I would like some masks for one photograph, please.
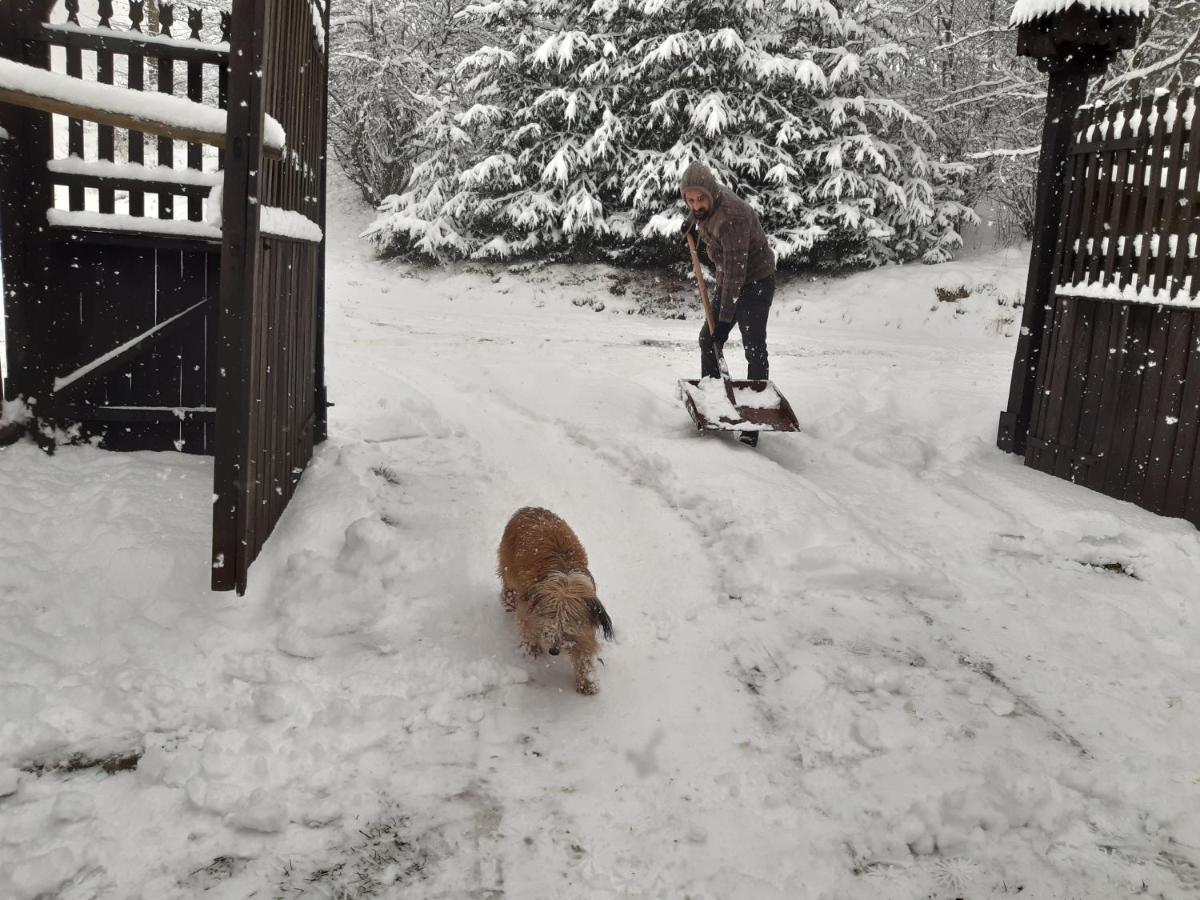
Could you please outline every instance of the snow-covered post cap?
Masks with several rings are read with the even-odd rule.
[[[1101,13],[1146,17],[1150,11],[1150,0],[1016,0],[1010,19],[1010,25],[1021,25],[1065,11],[1069,7],[1075,6]]]
[[[1017,0],[1009,22],[1018,29],[1017,53],[1021,56],[1035,57],[1043,71],[1064,66],[1099,75],[1118,51],[1132,48],[1136,42],[1138,28],[1150,11],[1150,0]]]

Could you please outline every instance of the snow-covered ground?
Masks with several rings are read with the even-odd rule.
[[[993,447],[999,410],[1005,405],[1025,259],[1019,251],[782,286],[770,321],[773,378],[799,414],[802,434],[764,436],[758,450],[695,432],[675,394],[677,378],[695,377],[698,311],[678,284],[596,268],[421,270],[375,261],[353,235],[371,217],[339,183],[330,230],[328,342],[331,430],[240,598],[207,592],[211,461],[174,454],[113,454],[73,447],[47,458],[26,441],[0,453],[0,898],[490,897],[843,898],[1184,898],[1200,892],[1200,618],[1195,591],[1196,530],[1033,471]],[[498,597],[494,550],[509,514],[528,503],[561,513],[584,540],[618,639],[604,647],[597,697],[574,694],[566,659],[525,660]],[[627,312],[674,292],[689,311],[685,320]],[[112,768],[52,769],[76,755]],[[970,297],[941,303],[934,289],[962,287]]]

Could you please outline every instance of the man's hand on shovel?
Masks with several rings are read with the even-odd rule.
[[[712,335],[714,342],[721,347],[727,342],[732,330],[734,322],[717,321],[715,330]]]

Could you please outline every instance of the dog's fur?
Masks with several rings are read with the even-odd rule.
[[[593,695],[597,689],[591,673],[598,648],[597,627],[609,641],[613,636],[612,620],[598,598],[594,579],[588,569],[588,558],[582,543],[565,521],[548,509],[525,507],[513,514],[506,527],[500,543],[498,573],[502,583],[501,600],[506,610],[515,611],[523,649],[536,659],[544,650],[555,656],[564,649],[572,656],[577,692]]]

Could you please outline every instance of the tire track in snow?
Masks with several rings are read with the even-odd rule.
[[[664,507],[680,516],[693,528],[705,548],[711,551],[730,538],[713,527],[703,510],[709,498],[702,493],[683,486],[670,478],[671,466],[667,457],[623,444],[618,446],[600,440],[585,428],[544,415],[506,396],[494,395],[493,399],[530,422],[558,430],[572,443],[592,453],[622,475],[631,486],[648,489],[659,497]],[[937,595],[956,590],[945,576],[933,579],[909,574],[898,565],[894,568],[860,570],[854,574],[869,579],[896,596],[910,613],[931,626],[936,625],[936,618],[912,600],[912,592]],[[1003,688],[1018,706],[1045,722],[1052,737],[1070,744],[1086,756],[1088,752],[1079,741],[1037,708],[1030,699],[1019,694],[996,675],[990,664],[974,659],[942,630],[938,640],[959,663],[989,682]],[[798,478],[807,494],[829,512],[836,512],[849,518],[851,529],[863,532],[871,530],[866,517],[842,503],[831,493],[806,479],[789,462],[767,456],[773,464]],[[887,548],[894,558],[917,568],[920,559],[886,534],[876,533],[871,536]],[[715,553],[704,554],[722,574],[731,567],[728,563],[712,559]],[[736,565],[744,569],[753,567],[753,560]]]
[[[1052,716],[1040,708],[1032,698],[1018,691],[996,672],[990,662],[973,658],[965,648],[957,646],[944,624],[913,600],[911,593],[929,594],[955,590],[947,576],[936,579],[915,578],[899,572],[876,571],[858,573],[882,581],[889,593],[898,598],[913,615],[938,628],[936,643],[948,651],[951,659],[1002,689],[1021,712],[1042,721],[1050,737],[1074,747],[1084,758],[1092,756],[1082,742]],[[649,485],[660,494],[667,505],[680,509],[704,539],[707,546],[714,547],[721,537],[705,527],[703,516],[692,514],[702,506],[704,497],[674,488],[663,479],[657,479]],[[632,477],[634,472],[657,470],[646,453],[625,448],[620,453],[598,443],[581,429],[565,426],[566,433],[575,441],[590,448]],[[803,479],[806,489],[829,510],[838,506],[833,495]],[[898,558],[911,555],[898,546],[898,542],[876,534]],[[866,528],[864,518],[854,511],[848,511],[856,527]],[[794,471],[776,459],[772,461],[790,471]]]
[[[493,398],[527,422],[553,431],[597,457],[620,473],[631,486],[650,490],[672,514],[682,517],[699,536],[703,545],[710,551],[722,537],[710,527],[702,512],[706,499],[701,493],[689,489],[670,477],[671,468],[666,458],[623,444],[618,447],[594,437],[586,428],[565,423],[532,410],[506,396]],[[774,699],[751,687],[763,676],[760,668],[746,664],[743,657],[754,658],[761,647],[770,657],[770,648],[751,637],[724,642],[726,658],[722,670],[748,688],[748,696],[768,730],[777,732],[788,727],[787,722],[794,719],[786,708],[776,706]],[[839,713],[840,705],[836,702],[824,712],[833,715],[833,729],[825,739],[836,754],[825,764],[840,770],[849,760],[870,758],[879,754],[878,738],[868,719]],[[807,796],[816,808],[825,810],[825,816],[837,817],[830,806],[807,792],[804,779],[788,769],[798,755],[781,746],[775,751],[777,761],[771,766],[790,782],[799,796]],[[727,633],[738,634],[739,630],[735,616]],[[853,742],[846,745],[840,733],[843,727]],[[834,506],[828,494],[823,498],[825,507]],[[820,757],[806,746],[801,753]],[[847,869],[853,856],[850,852],[847,856]]]

